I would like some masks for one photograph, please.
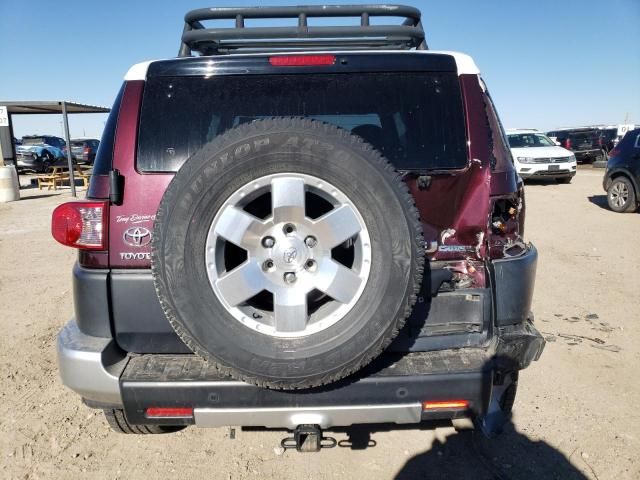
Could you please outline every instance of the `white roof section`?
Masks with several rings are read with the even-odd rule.
[[[149,65],[157,60],[150,60],[152,61],[147,61],[135,64],[129,69],[125,75],[124,79],[125,81],[138,80],[146,80],[146,76]]]
[[[315,51],[311,52],[305,51],[278,52],[270,53],[267,52],[258,54],[253,53],[224,55],[224,57],[259,56],[295,55],[310,54],[362,54],[362,53],[374,55],[379,54],[416,54],[425,55],[436,54],[449,55],[455,58],[458,72],[458,75],[467,74],[479,75],[480,71],[471,56],[463,53],[452,51],[420,50],[379,50],[375,51],[367,50],[354,50],[352,51]],[[134,65],[129,69],[124,78],[125,81],[138,80],[146,80],[147,71],[150,64],[158,60],[152,60],[139,63]],[[183,61],[191,57],[182,57],[178,58],[166,59],[173,61]]]
[[[425,51],[415,51],[419,53],[432,54],[443,54],[452,56],[456,61],[458,72],[459,75],[466,74],[472,74],[479,75],[480,71],[476,64],[471,56],[460,52],[452,51],[444,51],[429,50]]]

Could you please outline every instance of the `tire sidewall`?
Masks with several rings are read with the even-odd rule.
[[[607,191],[607,202],[610,209],[614,211],[619,213],[623,213],[635,210],[636,206],[636,197],[634,188],[632,183],[625,177],[616,177],[611,183]],[[619,207],[612,202],[611,195],[613,188],[617,183],[624,183],[629,191],[629,196],[626,203]]]

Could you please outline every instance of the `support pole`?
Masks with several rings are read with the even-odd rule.
[[[21,173],[20,172],[17,165],[17,155],[13,141],[14,136],[13,123],[12,114],[8,114],[9,122],[9,129],[11,141],[10,150],[10,154],[14,167],[15,167],[18,180],[19,188],[20,189],[22,188],[20,180]]]
[[[62,103],[62,110],[64,126],[65,135],[65,139],[67,147],[67,156],[69,172],[69,179],[71,190],[72,196],[76,197],[75,181],[73,165],[70,138],[68,120],[68,116],[66,104],[64,100]]]
[[[0,167],[5,166],[4,158],[4,154],[2,148],[2,143],[0,140]],[[13,139],[10,140],[13,141]]]

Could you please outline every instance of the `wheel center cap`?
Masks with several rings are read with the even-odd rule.
[[[284,241],[276,242],[276,247],[274,250],[274,258],[273,258],[275,265],[278,270],[293,271],[297,271],[302,269],[309,256],[307,248],[303,240],[294,236],[288,236]]]
[[[295,247],[290,247],[285,250],[283,255],[283,259],[285,263],[290,264],[294,263],[298,255],[297,250]]]

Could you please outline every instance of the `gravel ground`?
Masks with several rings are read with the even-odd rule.
[[[23,201],[0,205],[0,354],[0,465],[2,478],[86,478],[99,479],[184,478],[233,479],[290,478],[321,479],[331,478],[404,479],[436,478],[489,479],[559,478],[640,479],[640,417],[634,404],[640,396],[638,379],[640,326],[640,214],[617,214],[607,210],[601,186],[602,170],[583,169],[570,185],[542,183],[527,185],[527,238],[536,244],[540,252],[534,307],[537,327],[549,341],[541,360],[522,373],[512,424],[500,438],[489,441],[469,432],[458,434],[450,427],[429,426],[391,431],[380,428],[336,432],[337,440],[351,440],[351,444],[314,454],[282,453],[276,448],[284,433],[271,431],[238,432],[233,440],[228,429],[189,429],[173,435],[139,437],[111,433],[101,413],[86,408],[75,394],[63,388],[58,379],[55,360],[55,334],[73,313],[70,274],[75,252],[55,244],[48,233],[51,208],[69,199],[69,195],[23,190]]]

